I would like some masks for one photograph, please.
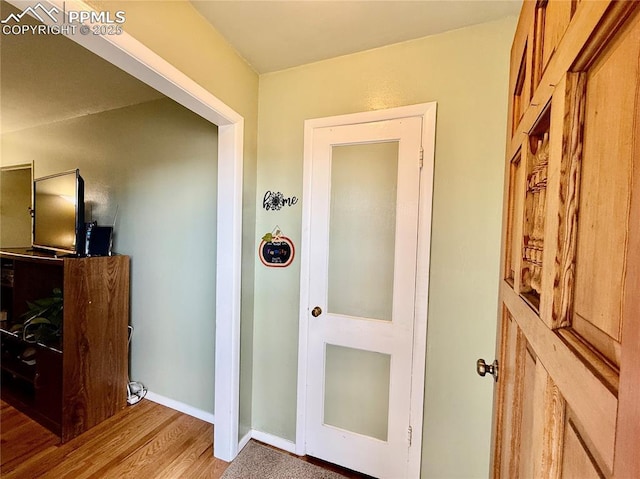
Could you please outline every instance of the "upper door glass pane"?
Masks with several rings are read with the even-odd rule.
[[[399,143],[391,142],[333,146],[332,150],[328,282],[328,309],[330,313],[390,321],[392,317],[393,299],[398,153]]]

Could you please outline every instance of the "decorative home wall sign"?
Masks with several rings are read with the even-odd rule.
[[[294,258],[295,254],[295,248],[293,242],[287,237],[283,235],[278,226],[276,226],[273,231],[264,235],[258,249],[258,253],[261,261],[266,267],[286,267],[290,265]]]
[[[263,198],[263,208],[268,211],[271,210],[277,211],[278,210],[285,206],[293,206],[297,204],[299,200],[297,197],[293,196],[289,197],[285,197],[282,192],[275,192],[268,190],[265,194]]]

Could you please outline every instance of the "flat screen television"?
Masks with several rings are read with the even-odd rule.
[[[33,208],[34,212],[33,227],[33,248],[73,254],[84,254],[85,231],[84,214],[84,182],[77,169],[40,178],[34,180],[34,195]]]

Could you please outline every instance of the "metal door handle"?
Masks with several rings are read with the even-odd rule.
[[[317,306],[312,309],[311,313],[313,317],[317,317],[321,315],[322,313],[322,309],[318,306]]]
[[[493,376],[494,379],[497,383],[498,379],[498,375],[499,365],[496,359],[491,365],[487,365],[484,359],[478,359],[476,364],[476,368],[477,372],[480,376],[484,377],[487,373]]]

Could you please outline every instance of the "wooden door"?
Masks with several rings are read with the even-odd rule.
[[[499,376],[495,392],[492,476],[503,478],[634,478],[640,476],[640,2],[541,1],[524,3],[512,50],[510,88],[509,129],[505,176],[505,199],[498,341]]]
[[[381,478],[407,478],[409,464],[412,374],[420,197],[422,117],[410,117],[390,120],[317,128],[313,134],[311,201],[309,273],[309,304],[303,308],[309,317],[307,367],[306,454]]]

